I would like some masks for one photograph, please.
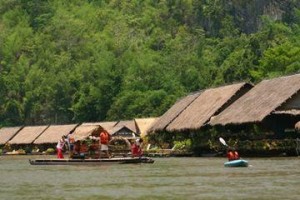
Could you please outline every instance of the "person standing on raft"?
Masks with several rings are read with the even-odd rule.
[[[131,147],[131,151],[132,157],[141,157],[143,153],[142,150],[142,146],[141,148],[143,141],[143,140],[144,139],[140,138],[136,140],[135,140],[132,145]]]
[[[104,151],[105,151],[107,157],[110,158],[111,158],[110,154],[109,153],[108,144],[110,139],[110,135],[109,134],[106,130],[102,130],[100,134],[100,139],[99,143],[100,147],[99,158],[101,158],[101,152]]]
[[[66,143],[65,136],[61,136],[63,137],[58,141],[56,148],[57,150],[57,157],[58,159],[62,159],[64,158],[63,153],[63,149]]]

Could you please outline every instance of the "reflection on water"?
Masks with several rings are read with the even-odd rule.
[[[251,158],[247,159],[251,166],[247,168],[225,168],[222,163],[227,160],[224,158],[155,158],[155,164],[112,165],[100,166],[33,166],[29,165],[28,156],[2,156],[0,159],[0,170],[1,174],[0,185],[0,199],[71,199],[166,199],[299,199],[300,195],[300,158],[296,157],[290,158]]]

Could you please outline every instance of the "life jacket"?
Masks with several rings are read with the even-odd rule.
[[[234,158],[235,160],[240,159],[239,155],[237,151],[234,151]]]
[[[235,160],[235,157],[234,152],[230,151],[227,153],[227,157],[229,161],[234,160]]]
[[[100,135],[101,144],[106,144],[107,145],[109,141],[109,134],[106,132],[101,132]]]

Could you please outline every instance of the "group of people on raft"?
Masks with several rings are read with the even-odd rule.
[[[72,133],[71,133],[66,136],[62,136],[62,137],[58,142],[56,147],[57,151],[57,158],[59,159],[64,159],[63,152],[66,145],[69,151],[69,157],[72,158],[80,157],[81,152],[87,152],[89,148],[85,142],[75,141],[74,137],[73,137]],[[97,147],[99,151],[99,158],[101,158],[101,152],[104,152],[106,158],[111,158],[111,154],[110,154],[108,145],[111,138],[110,134],[105,130],[104,129],[100,132],[99,137],[94,137],[95,141],[99,140],[98,144],[95,144]],[[131,156],[134,157],[140,157],[143,155],[142,148],[143,139],[141,138],[135,139],[137,140],[132,141],[131,148]]]

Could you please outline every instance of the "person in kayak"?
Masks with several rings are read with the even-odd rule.
[[[233,148],[228,148],[227,153],[227,157],[229,161],[236,160],[240,159],[239,153]]]

